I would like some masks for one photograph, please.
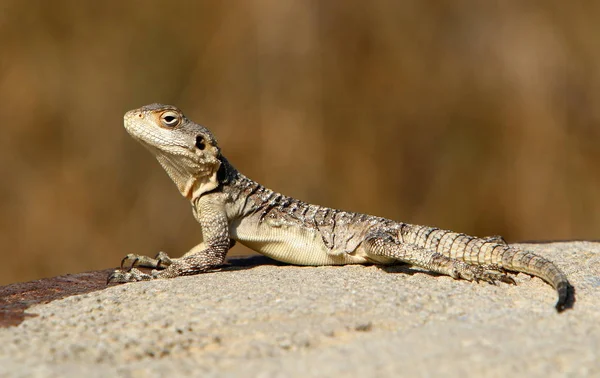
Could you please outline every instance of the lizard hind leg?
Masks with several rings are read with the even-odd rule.
[[[367,254],[377,257],[381,256],[395,259],[437,273],[450,276],[456,279],[464,279],[470,281],[484,281],[493,284],[497,281],[510,283],[514,283],[513,279],[491,265],[479,265],[469,264],[459,260],[448,257],[434,251],[429,250],[410,243],[402,243],[398,241],[390,234],[382,231],[373,231],[365,239],[364,244]]]

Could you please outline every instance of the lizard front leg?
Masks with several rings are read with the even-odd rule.
[[[466,263],[462,261],[448,257],[436,252],[408,243],[401,243],[388,233],[380,230],[374,230],[367,235],[363,243],[368,255],[381,256],[391,258],[438,273],[450,276],[456,279],[464,279],[470,281],[485,281],[493,284],[496,280],[508,283],[514,283],[513,279],[499,271],[493,266],[480,266]]]
[[[117,269],[108,276],[108,283],[120,283],[141,281],[159,278],[171,278],[186,275],[191,275],[209,271],[221,266],[225,262],[225,257],[231,245],[227,218],[220,194],[209,194],[199,198],[194,207],[194,214],[201,225],[204,241],[180,258],[171,259],[165,254],[160,253],[153,259],[145,256],[127,255],[122,261],[132,261],[131,269]],[[154,270],[149,274],[141,271],[134,266],[150,267],[164,270]]]
[[[158,269],[165,269],[178,259],[169,257],[167,253],[161,251],[153,258],[145,255],[129,254],[124,257],[121,262],[121,271],[128,263],[129,269],[139,267]],[[195,254],[204,250],[206,247],[204,241],[193,248],[182,257],[184,257]],[[234,239],[230,239],[229,249],[233,248],[236,243]]]

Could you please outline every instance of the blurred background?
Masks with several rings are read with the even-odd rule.
[[[228,159],[244,174],[275,190],[310,202],[479,235],[503,234],[510,241],[600,238],[600,2],[555,0],[484,2],[472,0],[334,1],[263,0],[259,1],[22,1],[0,0],[0,251],[0,284],[117,266],[126,253],[151,254],[163,250],[178,257],[198,242],[199,228],[192,216],[190,206],[148,151],[129,137],[122,126],[123,112],[155,101],[179,106],[193,120],[212,129]],[[232,254],[248,252],[238,244]]]

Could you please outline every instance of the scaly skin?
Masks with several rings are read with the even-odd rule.
[[[554,263],[538,255],[509,246],[500,237],[478,238],[431,227],[407,224],[369,215],[343,211],[306,203],[272,191],[239,173],[222,155],[215,138],[209,130],[187,119],[179,109],[169,105],[153,104],[125,113],[125,129],[137,140],[151,151],[177,186],[181,194],[191,201],[193,212],[202,229],[203,241],[180,258],[172,259],[162,252],[154,258],[137,255],[126,255],[120,267],[109,276],[108,281],[122,283],[195,274],[216,269],[223,264],[228,251],[237,241],[260,253],[280,261],[301,265],[388,264],[403,262],[458,279],[478,281],[515,283],[505,272],[522,272],[540,277],[554,287],[558,292],[557,312],[571,307],[574,301],[574,291],[566,277]],[[143,273],[136,266],[155,268],[150,274]],[[130,269],[122,268],[129,261]]]

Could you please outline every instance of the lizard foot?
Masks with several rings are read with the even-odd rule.
[[[107,280],[107,284],[112,283],[123,283],[143,281],[147,281],[156,278],[158,271],[154,271],[150,274],[144,273],[138,269],[132,268],[128,270],[124,270],[118,269],[114,271],[108,276]]]
[[[123,270],[125,265],[129,263],[130,269],[138,266],[142,267],[160,269],[164,269],[171,265],[173,261],[166,253],[161,251],[153,258],[147,256],[134,254],[129,254],[124,257],[121,262],[121,270]]]
[[[498,280],[502,282],[514,285],[516,285],[516,282],[513,277],[509,275],[507,270],[502,267],[501,267],[496,264],[482,264],[484,265],[479,265],[483,270],[487,271],[491,271],[495,273],[498,273]]]
[[[498,281],[510,284],[516,285],[514,279],[501,271],[494,266],[488,266],[484,265],[482,266],[469,264],[457,261],[453,271],[450,275],[456,279],[461,278],[469,281],[473,281],[477,282],[482,281],[494,284]]]

